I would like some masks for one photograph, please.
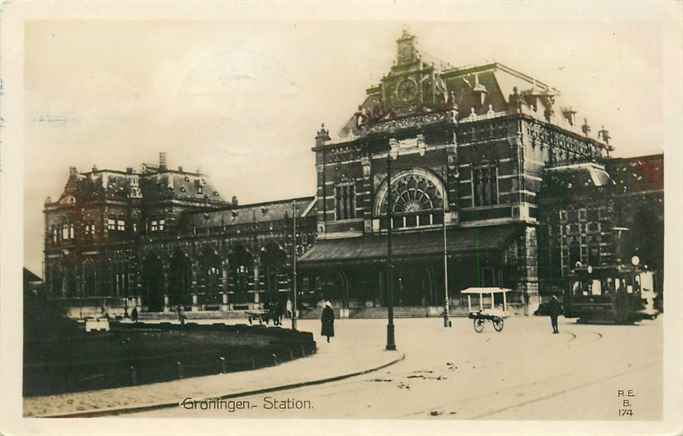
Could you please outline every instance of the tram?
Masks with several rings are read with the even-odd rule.
[[[569,282],[564,294],[564,315],[569,318],[576,317],[578,322],[620,323],[633,323],[645,319],[655,319],[659,312],[656,307],[656,299],[659,293],[657,287],[655,272],[639,265],[639,260],[637,256],[633,256],[631,265],[622,264],[592,267],[582,265],[578,262],[573,272],[569,277]]]

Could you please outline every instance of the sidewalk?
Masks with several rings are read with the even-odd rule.
[[[320,321],[314,320],[299,320],[298,330],[313,332],[318,348],[316,354],[272,367],[248,371],[191,378],[160,383],[57,395],[27,398],[23,400],[24,416],[52,416],[56,415],[91,416],[125,413],[125,409],[146,410],[163,407],[172,407],[186,398],[199,399],[206,398],[231,397],[272,391],[280,389],[335,380],[384,367],[401,359],[403,354],[384,350],[384,329],[369,329],[365,335],[344,336],[344,321],[335,322],[337,336],[329,343],[319,336]]]

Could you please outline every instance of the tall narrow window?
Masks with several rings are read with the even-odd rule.
[[[481,166],[473,169],[473,182],[474,206],[484,206],[493,205],[498,203],[497,172],[497,168],[494,166]]]
[[[347,184],[343,185],[339,185],[335,187],[336,199],[336,216],[338,220],[349,219],[355,217],[355,187],[351,184]]]

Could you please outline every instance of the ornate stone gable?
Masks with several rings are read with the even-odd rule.
[[[445,82],[442,78],[442,72],[436,64],[427,62],[416,46],[416,37],[405,31],[397,41],[397,55],[394,64],[390,70],[381,80],[380,84],[367,90],[367,98],[341,132],[342,138],[349,135],[360,136],[370,133],[398,127],[411,126],[416,123],[433,121],[432,113],[443,112],[452,109],[452,96],[450,96]],[[437,119],[443,119],[440,114]]]
[[[397,41],[397,58],[394,65],[386,76],[382,80],[378,90],[370,94],[370,99],[375,105],[377,98],[381,101],[385,119],[417,113],[430,112],[435,110],[444,109],[448,101],[448,95],[446,85],[441,77],[441,73],[436,66],[425,61],[416,46],[416,37],[405,31]]]

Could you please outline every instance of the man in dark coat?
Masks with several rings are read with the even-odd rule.
[[[176,309],[178,316],[178,317],[180,324],[184,326],[185,324],[186,316],[184,312],[184,307],[180,305],[177,305]]]
[[[335,316],[332,307],[331,303],[329,301],[325,303],[325,306],[322,311],[321,320],[322,325],[321,332],[321,336],[327,336],[327,342],[330,342],[330,337],[334,337],[334,320]]]
[[[562,308],[560,303],[557,297],[553,295],[549,304],[549,314],[551,319],[551,323],[553,330],[553,334],[559,334],[558,321],[558,317],[562,312]]]

